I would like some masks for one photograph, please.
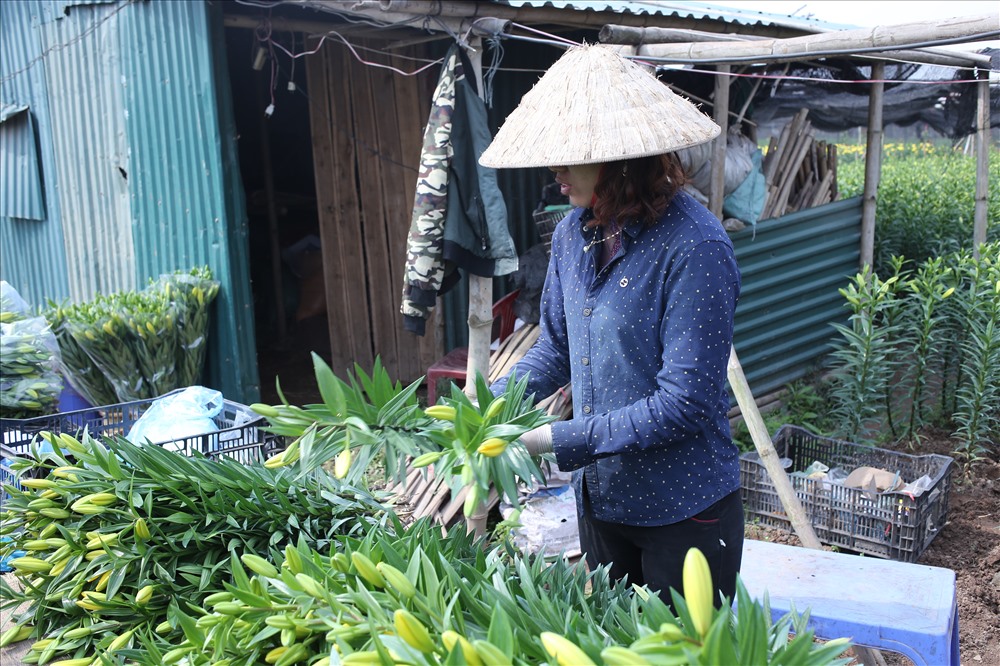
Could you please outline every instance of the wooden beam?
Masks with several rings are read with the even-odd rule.
[[[869,100],[868,126],[863,199],[860,256],[860,269],[865,266],[874,267],[873,263],[877,193],[880,179],[883,137],[883,99],[884,85],[881,81],[884,76],[884,63],[875,63],[872,67],[871,77],[872,81]]]
[[[600,42],[607,44],[638,45],[687,43],[695,42],[710,43],[746,41],[760,41],[768,38],[750,35],[714,33],[696,30],[650,27],[640,27],[608,24],[602,28],[598,38]],[[895,50],[882,52],[877,55],[858,55],[863,59],[878,59],[913,62],[948,67],[966,67],[989,63],[989,56],[978,54],[960,54],[942,49],[927,48],[916,50]]]
[[[635,45],[648,44],[702,42],[759,41],[767,37],[751,36],[729,33],[716,33],[699,30],[653,27],[643,27],[609,24],[601,28],[597,39],[602,43]]]
[[[976,174],[973,241],[973,256],[978,259],[980,255],[980,245],[986,242],[987,224],[987,202],[989,179],[988,167],[989,159],[989,125],[990,121],[989,106],[989,71],[980,69],[977,73],[979,80],[977,84],[978,99],[977,110],[977,125],[975,151],[976,157]]]
[[[345,36],[351,35],[367,37],[380,40],[401,39],[407,36],[412,36],[412,30],[402,30],[389,27],[377,27],[370,25],[349,23],[332,16],[326,21],[290,19],[278,16],[271,16],[270,25],[272,32],[277,35],[289,32],[294,32],[317,38],[335,32]],[[231,28],[255,30],[262,25],[261,17],[239,14],[225,14],[223,18],[224,27]]]
[[[714,119],[721,129],[720,135],[714,140],[709,193],[709,210],[721,221],[723,217],[723,204],[724,198],[726,149],[727,143],[730,82],[730,65],[718,65],[715,80],[715,88],[713,102],[713,113]]]
[[[644,44],[638,50],[638,56],[679,63],[695,61],[710,63],[724,60],[728,62],[781,62],[836,55],[858,57],[858,52],[869,48],[874,52],[895,49],[922,42],[1000,35],[1000,14],[980,15],[860,29],[835,31],[780,40],[740,41],[716,43],[660,44]]]

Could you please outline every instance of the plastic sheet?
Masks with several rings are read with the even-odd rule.
[[[222,411],[224,403],[223,395],[218,391],[199,386],[192,386],[174,394],[155,400],[147,411],[137,420],[128,433],[127,438],[136,445],[170,443],[164,447],[178,451],[186,450],[185,439],[216,432],[218,428],[215,419]]]
[[[20,419],[55,413],[63,383],[59,368],[59,348],[54,334],[45,318],[33,315],[28,305],[7,281],[0,281],[0,404],[5,418]]]

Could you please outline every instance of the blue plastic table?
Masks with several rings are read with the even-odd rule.
[[[856,644],[900,653],[913,660],[917,666],[960,665],[955,573],[951,569],[804,548],[747,539],[744,546],[741,578],[751,596],[761,601],[766,589],[775,620],[788,612],[792,603],[799,614],[810,608],[809,628],[820,638],[848,637]]]

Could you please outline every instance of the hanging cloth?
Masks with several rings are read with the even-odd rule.
[[[408,238],[401,311],[406,329],[422,336],[438,295],[445,293],[460,280],[459,268],[484,278],[511,274],[518,266],[516,250],[508,229],[506,207],[497,183],[495,170],[478,165],[478,158],[491,140],[484,103],[477,93],[474,80],[465,74],[473,70],[464,52],[456,43],[448,51],[434,95],[428,122],[424,132],[422,153]]]

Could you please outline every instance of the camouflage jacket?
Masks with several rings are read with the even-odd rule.
[[[485,277],[505,275],[517,270],[517,253],[507,225],[506,207],[498,187],[495,170],[480,166],[477,158],[491,141],[484,103],[477,94],[474,81],[464,75],[472,68],[458,45],[453,45],[447,54],[434,95],[429,119],[424,132],[423,146],[408,240],[401,309],[406,330],[422,335],[438,295],[444,293],[460,279],[458,268]]]

